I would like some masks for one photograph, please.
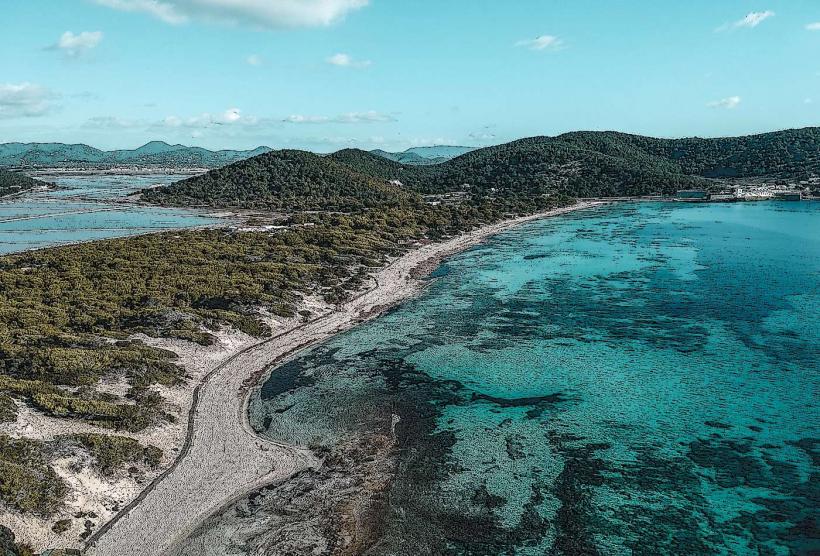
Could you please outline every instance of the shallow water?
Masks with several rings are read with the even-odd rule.
[[[170,183],[189,176],[160,174],[137,175],[97,174],[71,175],[60,174],[55,176],[37,176],[56,183],[62,188],[54,191],[38,192],[0,201],[0,255],[37,248],[172,229],[209,225],[219,221],[194,211],[172,208],[146,207],[122,202],[129,194],[152,185]]]
[[[305,445],[335,446],[366,431],[389,431],[393,414],[397,414],[398,460],[381,538],[370,554],[810,554],[820,550],[818,531],[820,413],[817,407],[820,352],[820,203],[769,202],[749,204],[621,204],[527,224],[446,262],[425,294],[387,315],[328,341],[278,368],[251,405],[251,423],[269,437]]]

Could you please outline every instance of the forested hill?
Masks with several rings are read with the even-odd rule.
[[[145,194],[145,200],[166,204],[203,204],[215,206],[251,206],[335,208],[344,204],[362,206],[396,201],[397,190],[390,182],[400,182],[404,191],[427,194],[466,190],[474,197],[530,198],[535,195],[562,194],[577,197],[667,194],[686,187],[708,187],[714,177],[802,179],[811,175],[820,175],[820,128],[805,128],[743,137],[711,139],[659,139],[613,132],[574,132],[555,137],[534,137],[469,152],[446,162],[424,166],[402,164],[372,153],[354,149],[346,149],[324,157],[298,151],[277,151],[251,159]]]
[[[820,174],[820,127],[809,127],[747,136],[705,139],[701,138],[662,139],[612,132],[577,132],[561,135],[555,139],[606,153],[620,153],[626,148],[633,148],[648,155],[660,157],[676,164],[683,173],[707,177],[728,178],[759,177],[798,179]]]
[[[46,183],[29,177],[23,174],[0,169],[0,197],[16,194],[40,186],[48,185]]]
[[[349,166],[333,159],[303,151],[283,150],[268,153],[163,187],[144,191],[143,200],[159,204],[188,206],[197,205],[298,210],[352,210],[385,206],[395,206],[415,199],[415,195],[382,179],[356,171]]]

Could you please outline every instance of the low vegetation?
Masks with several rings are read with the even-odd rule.
[[[16,420],[16,406],[12,398],[7,393],[0,393],[0,423],[7,422],[12,422]]]
[[[34,553],[29,546],[22,546],[16,543],[16,536],[11,530],[4,526],[0,525],[0,556],[34,556]]]
[[[96,469],[104,475],[111,475],[124,466],[129,465],[146,465],[155,468],[160,464],[162,457],[162,450],[154,446],[144,446],[136,440],[127,437],[119,436],[86,433],[65,436],[59,440],[68,446],[75,446],[87,450],[94,460]]]
[[[67,491],[67,486],[48,464],[44,445],[39,442],[22,439],[13,439],[5,435],[0,435],[0,503],[9,508],[45,517],[54,513],[60,506]]]
[[[43,186],[48,184],[19,173],[0,169],[0,198],[5,196],[17,194],[37,187]]]

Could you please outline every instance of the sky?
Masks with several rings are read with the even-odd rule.
[[[820,124],[820,0],[168,0],[1,0],[4,33],[0,34],[0,142],[82,142],[100,148],[134,148],[152,139],[211,148],[299,148],[324,152],[350,147],[396,150],[435,144],[483,146],[535,135],[554,135],[573,130],[615,130],[662,137],[739,135]]]

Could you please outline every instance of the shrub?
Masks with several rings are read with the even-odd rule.
[[[59,508],[67,491],[67,486],[47,463],[43,451],[43,443],[21,439],[13,439],[5,435],[0,435],[0,500],[8,507],[24,512],[28,512],[43,516],[49,516]]]
[[[16,419],[16,407],[11,397],[0,392],[0,423],[5,422],[14,422]]]
[[[87,450],[94,459],[98,470],[104,474],[109,475],[127,465],[138,463],[144,463],[152,467],[158,467],[162,457],[162,450],[154,446],[145,447],[136,440],[127,437],[88,433],[67,435],[61,439],[67,442],[80,446]]]

